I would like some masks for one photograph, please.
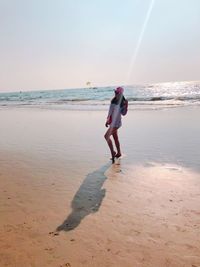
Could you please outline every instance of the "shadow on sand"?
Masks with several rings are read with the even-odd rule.
[[[102,201],[105,196],[106,189],[102,189],[102,187],[104,183],[107,178],[105,175],[106,170],[110,167],[110,164],[106,164],[108,165],[105,165],[99,169],[87,175],[73,199],[71,204],[72,210],[71,212],[66,219],[61,225],[57,227],[56,231],[70,231],[76,228],[81,222],[84,218],[86,216],[90,214],[98,211],[101,205]]]

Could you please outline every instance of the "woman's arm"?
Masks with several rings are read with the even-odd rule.
[[[114,104],[110,104],[110,105],[107,118],[105,126],[108,127],[108,125],[110,125],[112,121],[112,116],[114,108]]]

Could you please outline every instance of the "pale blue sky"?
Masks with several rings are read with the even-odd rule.
[[[43,89],[52,89],[76,87],[85,87],[87,81],[91,81],[94,86],[133,84],[140,83],[174,81],[200,80],[200,0],[87,0],[0,0],[0,91]],[[144,24],[150,5],[154,2],[153,7],[145,28]],[[139,38],[141,39],[136,56],[135,53]],[[141,36],[142,28],[144,31]]]

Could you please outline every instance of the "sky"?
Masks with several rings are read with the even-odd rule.
[[[0,91],[8,91],[54,89],[85,87],[89,80],[92,86],[120,85],[163,82],[200,80],[200,0],[62,0],[0,0]]]

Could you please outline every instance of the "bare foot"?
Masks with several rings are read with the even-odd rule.
[[[121,157],[121,153],[119,153],[115,154],[116,159],[117,158],[120,158]]]
[[[112,159],[111,157],[112,163],[115,163],[115,158],[117,153],[114,151],[113,155],[112,153]]]

